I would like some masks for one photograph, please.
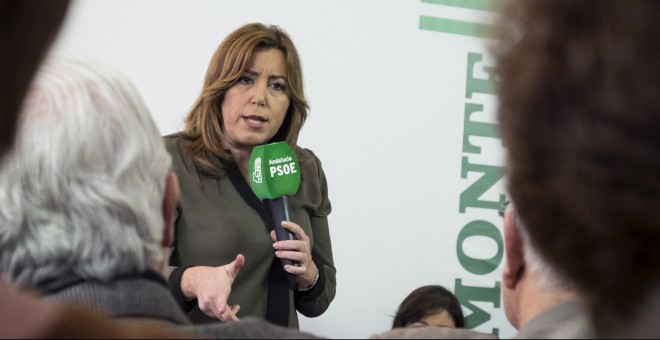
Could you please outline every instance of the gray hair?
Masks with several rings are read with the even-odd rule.
[[[537,277],[540,285],[545,289],[554,291],[559,290],[567,291],[575,288],[573,282],[556,272],[542,257],[534,247],[523,222],[515,211],[514,203],[512,202],[507,205],[507,210],[512,210],[515,214],[515,225],[521,236],[524,249],[524,260],[530,271],[532,273]]]
[[[163,259],[162,243],[164,223],[161,210],[166,178],[171,162],[158,129],[136,89],[128,79],[113,67],[97,62],[50,56],[39,69],[23,106],[15,148],[2,160],[0,171],[0,270],[4,280],[19,286],[36,288],[43,283],[69,273],[88,279],[106,281],[118,276],[155,269]]]

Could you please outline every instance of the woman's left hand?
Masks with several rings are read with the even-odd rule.
[[[285,265],[284,268],[287,272],[299,276],[298,289],[307,288],[313,284],[318,271],[316,264],[312,261],[310,240],[301,227],[295,223],[288,221],[283,221],[282,226],[296,236],[296,240],[287,240],[277,241],[275,231],[271,231],[271,237],[274,242],[273,246],[275,250],[275,255],[279,258],[292,260],[298,262],[299,266]]]

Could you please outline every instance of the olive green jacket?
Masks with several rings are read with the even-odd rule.
[[[249,188],[246,181],[234,181],[228,176],[218,180],[208,176],[197,168],[192,159],[180,149],[181,138],[175,134],[164,137],[166,145],[172,157],[172,168],[179,178],[180,194],[175,225],[175,243],[169,264],[182,268],[199,265],[210,266],[220,266],[233,261],[238,253],[245,255],[245,263],[234,281],[228,303],[241,305],[238,317],[256,316],[266,319],[269,284],[269,270],[276,258],[266,222],[256,208],[263,209],[263,205]],[[334,264],[327,216],[332,211],[328,196],[326,179],[319,160],[309,149],[295,148],[300,159],[308,159],[300,162],[301,182],[297,194],[288,198],[290,219],[302,227],[311,242],[312,256],[320,271],[319,280],[312,290],[302,293],[289,290],[289,327],[298,328],[297,311],[308,317],[316,317],[325,312],[334,298],[336,289],[336,270]],[[193,322],[213,321],[195,306],[190,315]]]

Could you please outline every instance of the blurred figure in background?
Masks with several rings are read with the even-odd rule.
[[[504,145],[508,148],[507,163],[508,189],[529,234],[530,242],[558,273],[573,281],[585,296],[599,337],[659,337],[660,327],[656,316],[660,314],[660,181],[660,35],[660,2],[639,0],[622,1],[612,0],[586,1],[556,0],[511,1],[502,21],[503,35],[495,49],[499,102],[498,116]]]
[[[412,291],[401,303],[394,318],[392,328],[434,326],[440,327],[461,328],[465,326],[464,316],[459,302],[456,297],[452,292],[441,286],[437,285],[426,285],[418,288]]]

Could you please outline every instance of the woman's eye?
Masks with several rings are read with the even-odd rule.
[[[247,76],[242,76],[238,78],[238,83],[245,84],[251,84],[253,82],[251,78]]]
[[[284,91],[286,90],[286,86],[285,85],[280,83],[274,82],[275,83],[271,83],[271,87],[276,90],[279,91]]]

